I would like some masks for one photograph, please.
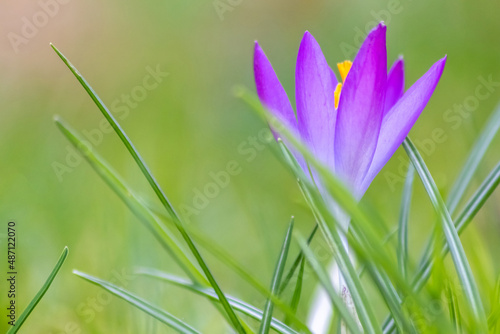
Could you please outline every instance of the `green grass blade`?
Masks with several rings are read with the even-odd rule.
[[[112,168],[107,163],[104,159],[85,146],[83,138],[57,115],[54,119],[57,126],[62,133],[81,154],[96,172],[120,198],[137,218],[141,221],[173,258],[183,271],[193,280],[201,284],[208,284],[208,282],[186,255],[183,249],[171,234],[143,204],[139,199]]]
[[[155,269],[143,268],[136,273],[146,276],[161,280],[188,290],[192,292],[205,297],[213,301],[219,302],[219,300],[213,289],[201,287],[200,285],[194,284],[186,280],[170,274],[164,273]],[[239,299],[228,295],[227,297],[233,308],[238,311],[256,320],[261,321],[263,316],[263,311]],[[272,317],[270,327],[279,333],[290,334],[297,334],[299,333],[282,322]]]
[[[319,225],[323,233],[333,250],[336,259],[352,298],[358,314],[360,323],[367,333],[377,333],[379,332],[374,313],[370,306],[369,300],[356,272],[350,260],[346,250],[343,246],[337,230],[329,227],[319,212],[312,194],[308,190],[300,181],[299,186]],[[304,253],[304,249],[301,246],[301,249]]]
[[[449,281],[446,287],[446,292],[450,317],[450,318],[452,322],[456,333],[461,333],[462,321],[458,302],[457,297],[455,293],[452,288],[451,283],[450,285]]]
[[[212,286],[219,297],[222,305],[233,327],[238,333],[243,334],[246,332],[243,326],[231,307],[205,261],[187,232],[184,227],[180,218],[156,180],[143,159],[129,138],[111,113],[89,84],[78,71],[60,51],[55,46],[51,45],[54,50],[74,75],[84,88],[115,131],[139,167],[145,177],[161,202],[174,221],[177,228],[202,269],[211,286]]]
[[[351,333],[361,333],[360,329],[357,324],[349,310],[348,310],[341,297],[337,293],[334,289],[331,282],[328,274],[324,268],[323,268],[310,249],[306,241],[298,233],[297,232],[295,236],[303,252],[305,257],[313,270],[313,271],[330,298],[332,304],[339,314],[349,329]]]
[[[294,313],[297,311],[300,300],[302,289],[305,265],[305,259],[303,255],[301,258],[299,271],[298,273],[297,280],[292,298],[290,305],[291,308]],[[290,321],[289,317],[285,317],[285,323],[290,323]]]
[[[292,265],[287,274],[283,280],[283,281],[280,288],[279,295],[281,295],[284,291],[288,285],[298,267],[299,267],[300,263],[302,263],[303,257],[302,251],[300,251],[298,255],[296,257]],[[310,244],[316,233],[318,229],[318,225],[317,223],[314,227],[307,240],[307,243]]]
[[[272,280],[271,287],[271,294],[277,296],[278,294],[280,285],[286,262],[290,245],[294,222],[294,218],[292,217],[283,243],[279,258],[277,262]],[[269,333],[271,318],[272,320],[273,308],[273,304],[272,299],[268,298],[265,305],[264,312],[261,324],[259,330],[259,334],[265,334]]]
[[[16,321],[14,326],[10,327],[6,334],[12,334],[17,333],[31,313],[43,297],[51,285],[52,283],[66,259],[68,254],[68,247],[64,247],[64,248],[55,266],[40,290],[38,292],[23,312]]]
[[[484,309],[476,283],[455,226],[451,218],[444,202],[422,158],[412,142],[408,138],[402,143],[404,147],[423,183],[436,212],[439,216],[442,224],[443,230],[458,276],[463,287],[470,311],[472,312],[477,331],[487,333],[487,323]]]
[[[194,334],[201,333],[181,320],[169,313],[153,305],[139,297],[111,283],[89,275],[85,273],[74,270],[73,273],[78,276],[104,289],[114,295],[124,300],[130,304],[146,313],[179,332],[179,333]]]
[[[499,105],[486,123],[485,127],[471,150],[469,155],[460,173],[450,191],[450,194],[447,201],[447,206],[451,214],[454,213],[463,196],[466,192],[466,190],[484,155],[498,131],[500,127],[500,105]]]
[[[400,212],[398,227],[398,261],[399,269],[403,278],[406,279],[408,275],[408,263],[408,225],[410,209],[412,189],[413,182],[414,176],[414,168],[410,165],[408,170],[403,192],[401,207]]]

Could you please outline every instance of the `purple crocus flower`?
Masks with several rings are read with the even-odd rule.
[[[302,140],[315,156],[341,178],[350,187],[356,198],[360,199],[374,178],[404,140],[429,100],[440,78],[446,62],[446,57],[439,60],[417,81],[405,93],[404,88],[404,64],[402,58],[398,59],[387,74],[386,26],[381,22],[368,35],[352,63],[348,61],[338,64],[342,82],[338,82],[336,76],[328,64],[317,42],[309,32],[305,33],[299,48],[295,74],[296,82],[296,116],[288,98],[269,61],[258,43],[255,43],[254,70],[257,93],[262,103],[293,133]],[[303,167],[307,174],[307,166],[302,162]],[[299,162],[304,160],[298,156]]]

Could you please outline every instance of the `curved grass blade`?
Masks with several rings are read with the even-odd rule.
[[[294,223],[294,218],[292,217],[285,237],[277,264],[274,273],[271,285],[271,294],[277,296],[285,266],[291,241],[291,239]],[[272,299],[268,298],[265,306],[262,321],[259,330],[259,334],[265,334],[269,333],[271,318],[272,320],[273,308],[273,304]]]
[[[451,218],[444,202],[422,158],[412,142],[407,137],[403,143],[405,149],[422,181],[437,214],[439,215],[447,243],[459,278],[465,292],[465,295],[474,318],[476,328],[479,332],[486,333],[488,328],[484,308],[479,293],[478,289],[461,243],[455,226]]]
[[[179,215],[178,215],[141,156],[129,138],[111,113],[89,84],[78,71],[60,51],[56,47],[51,44],[54,50],[74,75],[84,88],[115,131],[139,167],[145,177],[161,202],[174,221],[175,225],[190,249],[204,273],[210,284],[214,289],[220,299],[222,306],[226,312],[231,324],[236,331],[241,334],[245,334],[245,329],[231,307],[214,277],[199,251],[184,227]]]
[[[304,239],[296,232],[295,236],[301,248],[304,255],[314,272],[316,276],[327,293],[330,299],[332,304],[339,314],[351,332],[352,333],[361,333],[360,329],[357,324],[349,310],[348,310],[341,297],[337,293],[334,289],[331,282],[327,272],[321,265],[312,252]]]
[[[64,248],[55,266],[42,287],[35,296],[20,316],[15,323],[7,332],[7,334],[12,334],[17,333],[31,313],[43,297],[51,285],[52,283],[66,259],[68,254],[68,247],[64,247]]]
[[[193,334],[201,333],[184,322],[167,312],[153,305],[139,297],[111,283],[89,275],[80,271],[74,270],[73,273],[78,276],[106,290],[112,294],[124,300],[130,304],[148,314],[172,328],[180,333]]]
[[[183,288],[214,301],[220,302],[213,289],[205,288],[173,275],[164,273],[155,269],[142,268],[136,273],[146,276],[161,280]],[[234,297],[228,295],[227,297],[233,308],[238,311],[254,319],[261,321],[263,316],[263,311]],[[298,334],[298,332],[276,319],[272,317],[270,327],[279,333],[288,334]]]
[[[406,279],[408,275],[408,264],[407,266],[408,258],[408,224],[410,209],[412,189],[413,182],[414,176],[414,168],[410,164],[407,174],[404,187],[400,212],[398,228],[398,261],[399,269],[403,278]]]
[[[460,173],[451,189],[447,204],[449,211],[452,214],[455,210],[466,191],[466,190],[484,155],[498,131],[500,127],[500,105],[498,105],[496,109],[487,122],[479,137],[475,143]]]
[[[85,146],[83,138],[65,122],[59,117],[55,115],[54,119],[57,126],[62,133],[70,142],[83,156],[95,171],[122,200],[136,217],[152,232],[154,236],[172,257],[183,271],[193,280],[203,284],[209,283],[185,254],[185,250],[180,247],[178,242],[171,234],[154,216],[141,202],[132,191],[112,168],[107,164],[105,160],[89,148]]]

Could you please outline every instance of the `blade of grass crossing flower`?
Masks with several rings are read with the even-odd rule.
[[[361,333],[360,329],[349,310],[347,308],[342,299],[334,289],[327,272],[321,265],[310,249],[305,239],[296,232],[295,237],[313,271],[328,295],[332,304],[348,327],[351,333]]]
[[[405,332],[414,332],[409,320],[408,316],[403,313],[400,306],[400,299],[389,278],[379,270],[368,260],[369,265],[368,265],[370,274],[379,288],[381,293],[389,308],[393,314],[396,320],[396,324],[401,330],[405,328]],[[331,236],[329,229],[324,220],[322,213],[317,208],[322,207],[324,202],[319,199],[315,200],[313,194],[317,194],[308,190],[306,185],[308,179],[301,180],[299,179],[298,183],[306,201],[310,207],[319,226],[323,226],[325,236]],[[281,140],[279,142],[286,160],[291,164],[291,168],[297,173],[301,174],[301,169],[291,153]],[[360,243],[361,237],[355,228],[350,229],[352,235],[355,236],[356,243],[351,242],[351,246],[355,247]],[[329,215],[329,211],[323,208],[323,213]],[[355,302],[355,306],[359,305],[360,301]],[[335,248],[334,254],[339,253]],[[332,216],[328,216],[332,219],[334,219]],[[386,237],[384,241],[388,240]]]
[[[277,262],[272,280],[271,287],[271,294],[277,296],[279,289],[286,262],[291,241],[292,234],[294,222],[294,218],[292,217],[285,237],[279,257]],[[271,320],[274,306],[272,300],[268,298],[265,305],[263,317],[261,323],[259,330],[259,334],[265,334],[269,333],[270,325]]]
[[[40,290],[38,292],[23,312],[16,321],[14,326],[10,327],[6,334],[12,334],[17,333],[31,313],[43,297],[53,282],[59,271],[66,259],[68,254],[68,248],[65,246],[55,266]]]
[[[130,304],[146,313],[179,332],[179,333],[194,334],[201,333],[181,320],[169,313],[153,305],[139,297],[111,283],[89,275],[85,273],[74,270],[73,273],[87,281],[99,286],[112,294],[124,300]]]
[[[201,287],[200,285],[194,284],[180,277],[149,268],[142,268],[136,273],[149,277],[163,281],[188,290],[201,296],[203,296],[213,301],[219,302],[219,299],[213,289]],[[235,310],[244,314],[261,322],[263,315],[263,311],[241,300],[227,294],[227,298]],[[271,328],[279,333],[290,334],[296,334],[300,333],[275,318],[271,318]]]
[[[487,324],[484,309],[477,286],[456,229],[443,200],[422,158],[408,137],[403,143],[404,147],[422,181],[437,214],[439,215],[443,229],[458,276],[464,289],[469,308],[473,315],[477,331],[483,333],[487,333]]]
[[[161,224],[157,220],[154,216],[141,202],[119,176],[115,171],[111,169],[105,160],[84,144],[83,138],[65,122],[60,117],[56,116],[55,121],[56,125],[73,146],[78,150],[97,173],[123,201],[127,206],[152,233],[161,244],[190,278],[200,283],[208,284],[209,283],[193,264],[190,259],[186,257],[185,252],[179,245],[177,241],[172,237],[170,232]]]
[[[298,267],[303,261],[303,254],[301,250],[293,262],[293,263],[287,274],[283,280],[283,281],[280,288],[279,295],[281,295],[284,291],[288,285]],[[318,225],[316,223],[307,240],[308,245],[309,245],[314,237],[318,229]]]
[[[331,230],[322,217],[317,208],[312,195],[299,179],[299,186],[307,202],[310,206],[315,217],[324,235],[332,249],[338,264],[350,293],[359,316],[359,322],[366,332],[370,333],[374,333],[378,332],[378,326],[376,323],[375,317],[370,307],[369,301],[361,283],[354,269],[347,253],[343,246],[337,230]],[[301,247],[302,253],[305,250]]]
[[[198,262],[210,284],[218,295],[220,297],[221,303],[229,318],[234,329],[239,333],[245,333],[245,329],[231,307],[199,251],[187,232],[184,227],[179,215],[178,215],[141,156],[129,138],[111,113],[102,101],[88,83],[78,71],[60,51],[55,46],[51,45],[55,51],[81,84],[95,103],[117,134],[122,142],[134,159],[159,199],[167,211],[171,216],[177,228],[191,251]]]
[[[461,171],[450,191],[449,197],[447,201],[447,207],[452,215],[466,191],[466,190],[484,155],[498,131],[500,127],[500,105],[498,105],[493,113],[486,123],[485,127],[471,150],[466,162],[463,166]]]
[[[448,282],[446,286],[446,292],[448,304],[449,314],[450,312],[450,318],[453,324],[455,331],[457,334],[461,333],[462,321],[458,302],[457,297],[450,283]]]
[[[412,189],[413,182],[414,176],[414,168],[410,164],[407,174],[404,187],[400,212],[398,228],[398,261],[399,269],[403,278],[406,279],[408,267],[407,263],[408,259],[408,224],[410,209]]]
[[[339,206],[351,217],[351,227],[358,232],[358,239],[350,238],[350,245],[358,254],[368,262],[372,262],[387,273],[390,279],[395,281],[399,288],[408,295],[412,295],[410,286],[401,276],[390,255],[384,248],[381,241],[385,236],[384,224],[378,215],[373,216],[373,211],[364,209],[346,188],[343,183],[334,176],[308,149],[262,105],[257,97],[244,88],[240,87],[235,90],[235,94],[248,104],[255,113],[266,121],[292,144],[291,145],[309,162],[324,182],[326,189]],[[309,193],[313,195],[313,201],[328,224],[324,228],[320,226],[324,235],[326,230],[330,235],[325,235],[330,247],[335,248],[335,243],[330,232],[337,230],[336,222],[329,209],[325,207],[324,202],[315,191],[315,186],[310,184],[310,180],[303,173],[297,163],[289,162],[295,160],[289,151],[283,160],[287,162],[296,177],[308,187]],[[413,295],[423,307],[423,301],[417,296]],[[386,294],[391,294],[394,289],[388,289]],[[397,300],[397,296],[392,296],[393,300]],[[285,145],[281,145],[283,152],[283,147],[287,150]]]

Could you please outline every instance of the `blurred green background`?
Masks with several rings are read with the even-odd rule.
[[[176,273],[180,272],[150,234],[86,163],[69,154],[69,144],[52,123],[56,113],[78,130],[93,134],[97,149],[143,198],[155,203],[155,196],[115,134],[99,131],[103,116],[48,44],[52,41],[75,65],[107,104],[122,108],[119,119],[176,207],[193,206],[193,197],[212,181],[210,174],[225,170],[228,161],[236,160],[242,170],[197,214],[189,216],[190,224],[228,251],[268,286],[290,214],[296,216],[296,228],[308,234],[314,222],[293,179],[265,143],[252,153],[241,154],[265,126],[231,91],[239,83],[254,90],[252,64],[253,40],[260,41],[290,97],[294,97],[294,66],[303,31],[309,30],[317,39],[331,65],[350,57],[372,24],[383,19],[388,27],[388,56],[390,63],[401,53],[406,61],[407,89],[438,59],[448,54],[448,62],[436,92],[411,133],[443,194],[447,194],[481,128],[500,100],[500,3],[493,1],[412,1],[408,0],[370,1],[235,1],[111,1],[4,1],[0,3],[0,172],[1,254],[5,254],[7,221],[17,222],[18,312],[25,307],[44,282],[65,244],[71,251],[59,277],[25,325],[23,333],[171,333],[169,329],[116,298],[102,294],[100,289],[70,274],[75,268],[107,280],[145,265]],[[221,333],[230,330],[212,305],[188,292],[140,277],[125,280],[126,287],[168,310],[206,333]],[[499,193],[494,194],[462,238],[476,277],[491,286],[500,270],[500,264],[494,258],[500,252]],[[396,225],[406,156],[400,149],[374,182],[363,201],[377,209],[390,227]],[[410,225],[411,257],[415,262],[434,221],[434,213],[422,186],[417,182]],[[208,253],[203,251],[223,289],[262,308],[265,299]],[[496,138],[482,163],[473,186],[477,186],[499,159],[500,138]],[[316,284],[311,274],[306,281],[299,315],[304,318]],[[144,77],[155,68],[167,74],[151,90],[144,90]],[[5,278],[1,276],[1,310],[6,308]],[[495,83],[479,90],[488,97],[474,99],[483,80]],[[6,316],[1,311],[0,331],[6,330]],[[442,142],[432,140],[434,131],[441,132]],[[317,237],[318,250],[325,244]],[[130,105],[121,100],[131,96]]]

